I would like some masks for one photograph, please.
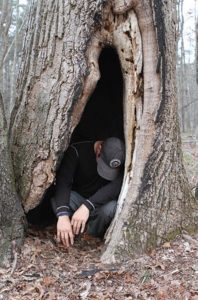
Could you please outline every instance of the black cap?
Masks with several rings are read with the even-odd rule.
[[[103,142],[101,153],[98,159],[97,160],[97,170],[99,175],[104,178],[111,181],[115,179],[118,175],[120,171],[120,167],[124,164],[125,156],[125,149],[123,141],[118,138],[114,137],[111,137],[107,139]]]

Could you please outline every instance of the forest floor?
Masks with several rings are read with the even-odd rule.
[[[64,300],[91,299],[109,300],[113,299],[118,300],[132,299],[149,300],[198,300],[198,235],[191,236],[185,232],[179,236],[172,242],[167,242],[159,248],[136,259],[128,261],[122,264],[109,265],[105,265],[100,262],[100,255],[104,245],[100,240],[83,237],[77,239],[74,246],[68,250],[57,244],[54,239],[55,233],[55,228],[39,231],[29,228],[24,246],[20,254],[15,253],[12,266],[8,269],[0,269],[0,300],[35,300],[39,299],[48,300]],[[198,142],[194,137],[185,136],[183,140],[184,159],[187,172],[192,188],[198,183]]]

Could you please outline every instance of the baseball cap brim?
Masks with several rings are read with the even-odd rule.
[[[97,160],[97,171],[100,176],[105,179],[110,181],[114,180],[118,176],[120,169],[118,168],[112,168],[107,165],[103,160],[100,155],[99,159],[98,157]]]

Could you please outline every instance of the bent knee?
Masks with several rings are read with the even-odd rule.
[[[114,216],[116,211],[117,205],[117,201],[113,200],[109,202],[101,207],[100,213],[103,217],[107,217],[112,219]]]

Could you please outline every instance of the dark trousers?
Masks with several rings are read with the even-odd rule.
[[[117,203],[116,199],[111,201],[90,212],[90,215],[87,224],[87,233],[93,236],[99,237],[103,237],[113,218],[115,214],[116,210]],[[79,194],[77,192],[73,191],[72,191],[70,196],[70,200],[69,205],[73,213],[82,205],[85,199]]]

